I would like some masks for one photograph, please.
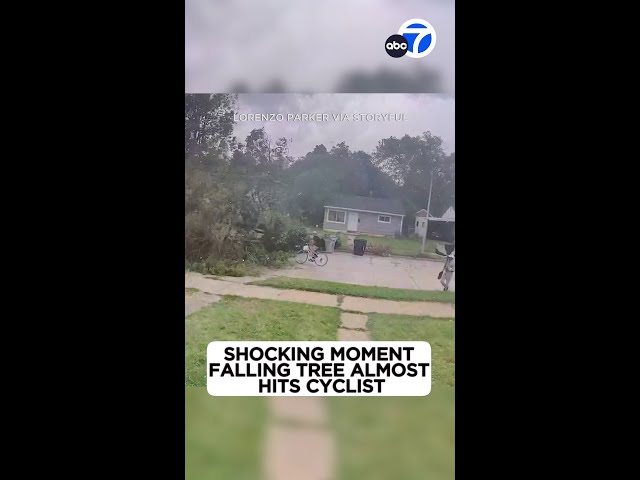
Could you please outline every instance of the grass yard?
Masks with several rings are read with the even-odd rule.
[[[367,241],[367,248],[371,245],[378,246],[387,246],[391,248],[391,255],[417,256],[421,253],[422,239],[408,238],[376,237],[365,235],[357,235],[356,239],[362,239]],[[431,240],[427,240],[425,244],[425,254],[435,254],[435,243]],[[441,256],[437,255],[437,257],[442,258]]]
[[[212,341],[336,341],[337,330],[340,324],[340,312],[337,308],[278,301],[233,297],[224,297],[221,301],[189,315],[185,320],[185,386],[206,386],[206,346]]]
[[[450,388],[430,393],[427,397],[328,397],[331,418],[337,441],[338,480],[449,480],[454,478],[455,468],[454,446],[455,422],[454,388]]]
[[[200,290],[196,288],[188,287],[190,288],[185,288],[185,296],[190,297],[200,292]]]
[[[204,388],[186,387],[185,392],[185,480],[225,479],[234,480],[253,480],[262,477],[263,444],[268,420],[266,399],[261,397],[211,397]]]
[[[386,299],[391,300],[414,301],[427,301],[447,303],[455,303],[455,292],[414,290],[410,289],[399,289],[383,287],[366,286],[335,282],[285,277],[273,277],[263,280],[252,282],[249,284],[256,285],[269,286],[284,289],[292,289],[359,297]]]
[[[432,351],[432,392],[440,387],[453,387],[455,383],[455,351],[454,347],[455,327],[455,321],[451,319],[411,316],[379,314],[369,314],[368,326],[371,332],[372,340],[381,341],[426,341],[430,343]]]
[[[337,437],[339,480],[421,480],[427,478],[434,480],[454,479],[455,469],[454,454],[455,438],[454,339],[455,321],[425,317],[375,314],[370,314],[368,324],[373,340],[384,341],[428,341],[432,348],[432,391],[427,397],[328,397],[332,421]]]
[[[387,246],[391,248],[391,255],[398,255],[416,257],[433,258],[442,259],[443,257],[435,252],[435,248],[436,242],[432,240],[427,239],[425,245],[425,253],[421,254],[422,240],[418,238],[410,238],[378,237],[367,235],[356,235],[356,239],[362,239],[367,241],[367,248],[371,245],[382,246]],[[351,250],[346,243],[347,238],[345,233],[341,231],[340,236],[342,243],[339,251],[345,251]],[[330,232],[319,229],[315,229],[318,233],[321,237],[325,235],[335,235],[337,232]],[[314,229],[309,229],[309,232],[313,231]]]

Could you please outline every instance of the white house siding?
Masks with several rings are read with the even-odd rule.
[[[397,215],[378,214],[363,212],[357,212],[358,218],[358,233],[365,233],[379,235],[393,235],[401,231],[402,225],[402,217]],[[346,211],[345,224],[330,222],[328,220],[328,209],[325,209],[323,228],[325,230],[334,230],[347,232],[348,215],[356,213],[341,209],[332,209],[330,210]],[[378,222],[379,215],[390,216],[390,223]]]
[[[389,215],[384,215],[390,217],[390,223],[378,222],[378,216],[383,214],[378,214],[359,212],[359,218],[358,231],[362,233],[368,233],[382,235],[393,235],[401,231],[401,216]]]
[[[346,232],[347,230],[348,215],[348,211],[341,209],[330,209],[330,210],[334,211],[345,211],[345,223],[337,223],[328,221],[328,213],[329,209],[325,209],[323,227],[324,230],[333,230]]]

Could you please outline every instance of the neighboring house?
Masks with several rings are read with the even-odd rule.
[[[385,236],[402,232],[402,228],[404,216],[404,207],[399,200],[368,197],[339,195],[329,200],[325,208],[323,230],[371,234]]]
[[[422,209],[415,213],[415,234],[421,237],[424,236],[426,228],[427,213],[426,209]]]
[[[449,208],[442,216],[439,220],[441,221],[454,222],[455,222],[455,211],[453,207],[449,207]]]
[[[434,222],[439,222],[440,227],[438,230],[449,232],[450,228],[446,228],[444,224],[451,225],[451,228],[455,229],[455,210],[451,207],[440,217],[435,217],[429,213],[429,223]],[[427,211],[424,209],[420,209],[415,216],[415,233],[419,236],[423,236],[427,228]],[[429,229],[430,235],[434,232],[433,224]]]

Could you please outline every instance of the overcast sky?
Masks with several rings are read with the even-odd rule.
[[[238,119],[233,134],[243,141],[252,129],[264,127],[269,136],[274,140],[281,137],[291,138],[290,151],[294,157],[303,156],[319,144],[324,144],[328,149],[344,140],[352,151],[361,150],[371,154],[379,140],[393,136],[400,137],[406,134],[413,136],[419,135],[428,130],[433,134],[442,138],[445,152],[450,153],[455,151],[455,99],[451,96],[439,94],[238,94]],[[406,121],[353,121],[353,115],[366,113],[403,115]],[[286,121],[287,114],[328,114],[329,121],[323,122]],[[284,116],[285,121],[240,121],[242,114],[280,114]],[[333,114],[348,114],[352,121],[333,121]]]
[[[438,74],[441,79],[439,88],[420,91],[455,93],[455,0],[271,0],[267,1],[243,0],[185,0],[185,73],[186,93],[227,92],[235,81],[245,83],[250,91],[262,91],[265,84],[275,80],[282,82],[287,92],[334,92],[342,76],[355,71],[373,73],[382,67],[398,74],[410,74],[419,66]],[[389,36],[397,33],[403,22],[419,17],[432,24],[437,34],[437,43],[432,53],[423,59],[392,58],[385,52],[384,43]]]

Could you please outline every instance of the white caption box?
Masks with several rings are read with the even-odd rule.
[[[215,396],[427,396],[431,389],[431,348],[428,342],[329,341],[319,342],[276,342],[212,342],[208,344],[206,369],[208,394]],[[248,357],[238,357],[238,352],[246,353]],[[340,367],[342,363],[342,376],[338,375]],[[310,352],[308,359],[302,353]]]

